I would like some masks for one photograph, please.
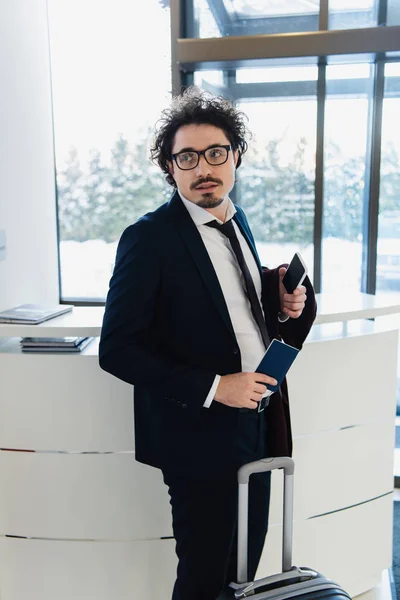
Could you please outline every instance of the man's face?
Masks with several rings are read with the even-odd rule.
[[[203,208],[214,208],[220,205],[233,188],[235,177],[235,170],[239,152],[230,150],[227,161],[221,165],[209,165],[202,154],[197,167],[190,170],[181,170],[173,159],[169,164],[170,172],[174,179],[179,190],[184,197]],[[172,146],[172,155],[183,151],[187,152],[191,150],[201,151],[216,145],[226,146],[231,144],[222,129],[206,124],[183,125],[176,133]]]

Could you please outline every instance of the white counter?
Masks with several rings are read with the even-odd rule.
[[[343,294],[316,294],[318,309],[315,325],[324,323],[343,322],[360,319],[368,319],[388,315],[400,313],[400,296],[392,298],[383,298],[368,294],[358,293],[343,298]],[[100,336],[104,307],[74,307],[72,312],[37,325],[22,325],[0,324],[0,337],[28,336],[45,337],[92,336]]]
[[[176,566],[168,493],[158,470],[136,463],[134,456],[132,387],[103,372],[98,365],[98,338],[79,355],[55,354],[22,354],[19,345],[20,336],[99,335],[103,308],[75,308],[73,313],[34,327],[1,325],[0,370],[0,586],[1,600],[95,600],[168,599],[172,587]],[[375,322],[362,319],[400,311],[400,304],[383,304],[378,300],[364,295],[338,306],[331,298],[319,297],[319,317],[288,376],[290,392],[296,468],[295,483],[294,563],[313,567],[342,584],[353,597],[379,584],[382,572],[391,565],[393,462],[398,326],[381,318]],[[281,473],[273,473],[270,527],[258,572],[260,576],[280,570],[281,504]],[[349,321],[344,334],[341,320]]]

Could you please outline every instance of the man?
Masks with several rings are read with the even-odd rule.
[[[100,364],[102,368],[134,386],[135,447],[137,460],[161,469],[170,493],[176,550],[179,560],[173,600],[215,600],[222,587],[236,578],[237,470],[244,463],[267,456],[290,455],[292,449],[287,388],[285,381],[278,392],[268,398],[265,384],[275,382],[268,376],[254,373],[271,339],[280,338],[300,349],[315,317],[316,309],[312,287],[308,280],[292,294],[287,294],[281,282],[286,268],[268,269],[261,266],[250,229],[242,209],[229,200],[237,169],[247,148],[244,117],[226,101],[191,88],[174,100],[170,109],[164,111],[152,153],[175,191],[170,201],[126,229],[121,237],[107,301],[100,345]],[[270,477],[266,473],[253,475],[250,481],[249,538],[249,580],[253,579],[260,559],[268,524]]]

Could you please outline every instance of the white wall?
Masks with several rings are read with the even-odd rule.
[[[0,262],[0,310],[16,304],[31,302],[58,303],[58,278],[55,193],[49,54],[46,9],[46,0],[1,0],[0,5],[0,230],[5,230],[7,238],[7,259]]]

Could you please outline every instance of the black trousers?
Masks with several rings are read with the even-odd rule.
[[[172,508],[173,529],[178,559],[177,577],[173,591],[172,600],[215,600],[222,589],[232,581],[236,581],[237,571],[237,529],[238,485],[236,477],[224,477],[222,473],[220,480],[197,479],[194,472],[190,477],[163,471],[164,481],[169,488],[170,501]],[[250,476],[249,497],[249,528],[248,581],[253,580],[259,563],[268,527],[269,502],[270,498],[270,473],[261,473]],[[242,464],[268,456],[266,428],[264,413],[250,412],[238,414],[239,425],[242,435],[238,436],[237,449],[242,459]]]

